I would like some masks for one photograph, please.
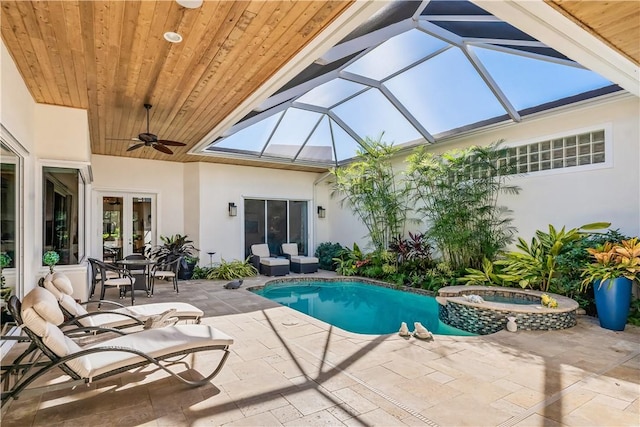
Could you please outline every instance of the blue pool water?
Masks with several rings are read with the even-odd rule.
[[[309,282],[304,281],[270,285],[253,291],[257,294],[350,332],[365,334],[387,334],[397,332],[402,321],[406,322],[411,332],[415,321],[421,322],[432,333],[442,335],[470,336],[474,334],[447,325],[438,320],[438,304],[434,298],[368,284],[353,282],[327,281]]]

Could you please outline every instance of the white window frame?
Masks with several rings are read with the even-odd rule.
[[[510,143],[503,143],[503,148],[515,148],[531,144],[574,136],[599,131],[604,131],[604,149],[605,161],[600,163],[596,163],[566,167],[522,173],[515,172],[513,176],[534,177],[561,174],[582,172],[613,167],[613,139],[612,124],[608,122],[587,127],[572,129],[552,134],[538,136],[528,139]]]
[[[65,168],[78,170],[81,179],[84,183],[79,182],[78,195],[78,260],[77,264],[61,264],[56,268],[72,267],[84,264],[88,256],[87,251],[89,244],[88,240],[90,233],[89,215],[90,209],[89,203],[90,197],[91,178],[90,163],[84,162],[40,159],[37,164],[36,171],[36,200],[40,200],[36,224],[35,237],[38,242],[39,254],[41,264],[44,251],[43,240],[44,216],[44,211],[42,202],[44,199],[43,176],[43,171],[45,167]]]

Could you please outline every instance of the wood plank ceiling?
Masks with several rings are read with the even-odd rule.
[[[185,9],[174,1],[158,0],[132,1],[2,1],[1,35],[36,102],[88,109],[92,153],[99,154],[168,160],[180,162],[203,161],[256,165],[301,170],[319,170],[309,167],[187,155],[187,151],[265,82],[350,5],[353,0],[273,1],[205,1],[200,9]],[[640,2],[582,1],[546,0],[637,63],[640,59],[638,37]],[[144,103],[152,104],[150,130],[160,138],[185,142],[187,147],[170,147],[176,153],[172,156],[147,147],[127,153],[131,138],[146,130]],[[165,31],[176,31],[185,38],[181,44],[170,44],[162,38]]]
[[[549,4],[582,27],[596,36],[611,47],[621,53],[636,64],[640,66],[640,1],[636,0],[626,1],[595,1],[573,0],[544,0]]]
[[[6,1],[2,0],[1,35],[36,102],[77,108],[88,109],[92,153],[97,154],[177,161],[208,161],[252,164],[252,162],[187,155],[187,151],[297,53],[328,24],[349,6],[352,0],[276,1],[205,1],[200,9],[187,9],[172,1]],[[171,147],[175,154],[167,155],[148,146],[128,153],[132,137],[146,131],[145,103],[152,103],[150,131],[162,139],[186,142],[187,147]],[[171,44],[162,37],[165,31],[176,31],[184,37],[183,43]]]

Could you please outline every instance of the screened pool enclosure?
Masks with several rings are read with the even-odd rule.
[[[335,46],[245,117],[209,144],[202,152],[209,154],[334,167],[349,161],[360,147],[360,141],[368,137],[377,138],[384,132],[383,140],[398,146],[409,146],[426,143],[435,143],[468,131],[499,123],[518,122],[540,112],[618,91],[622,89],[468,1],[432,1],[427,2],[399,1],[391,3]]]

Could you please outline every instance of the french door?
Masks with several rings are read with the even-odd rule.
[[[131,254],[145,252],[145,248],[154,246],[156,242],[156,199],[155,194],[135,193],[121,193],[107,192],[99,194],[99,203],[101,207],[100,223],[98,229],[102,234],[101,240],[104,260],[108,261],[120,259]]]
[[[298,243],[299,254],[307,254],[308,248],[308,201],[282,200],[244,199],[244,222],[245,258],[251,254],[251,244],[267,243],[272,254],[280,254],[282,243]]]

